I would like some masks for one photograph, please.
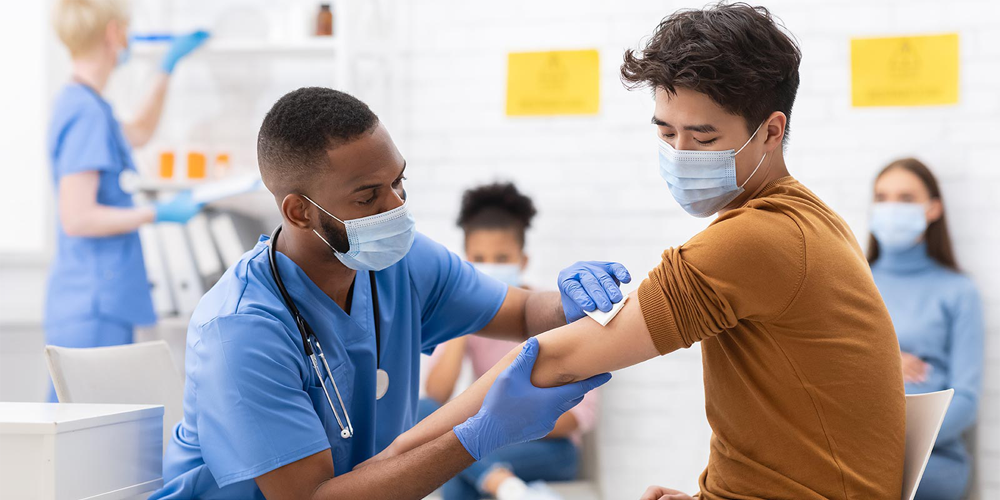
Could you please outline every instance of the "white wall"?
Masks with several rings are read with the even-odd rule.
[[[45,2],[16,2],[4,7],[4,14],[0,16],[0,43],[3,65],[9,70],[16,70],[17,78],[5,76],[0,101],[0,170],[3,174],[3,180],[0,184],[0,222],[9,236],[0,239],[0,255],[41,253],[47,242],[45,219],[47,215],[48,195],[45,170],[47,164],[44,150],[45,128],[47,121],[47,89],[41,82],[45,81],[46,61],[45,43],[48,27]]]
[[[403,46],[401,121],[387,123],[408,160],[408,188],[421,230],[460,250],[461,234],[453,224],[462,190],[484,180],[511,179],[536,199],[540,212],[529,238],[530,281],[552,288],[557,270],[577,259],[618,259],[639,279],[657,263],[661,250],[681,243],[705,225],[677,208],[657,174],[651,98],[647,92],[627,92],[617,80],[623,48],[636,46],[665,15],[680,7],[700,7],[699,3],[652,1],[610,2],[598,0],[511,1],[488,4],[455,0],[407,2]],[[1000,313],[1000,267],[996,258],[1000,237],[1000,209],[992,202],[1000,188],[1000,43],[993,1],[932,2],[851,0],[801,1],[763,1],[799,39],[803,53],[801,89],[792,116],[787,162],[792,173],[821,196],[864,236],[873,173],[896,157],[915,155],[927,161],[941,178],[960,262],[981,288],[987,311],[987,379],[981,414],[978,463],[983,498],[1000,498]],[[605,391],[601,442],[602,482],[607,498],[635,498],[651,482],[695,492],[697,477],[706,463],[709,431],[704,416],[700,356],[693,348],[618,373]],[[961,102],[957,106],[853,110],[850,105],[849,39],[853,37],[952,31],[961,33]],[[537,119],[504,117],[507,51],[594,47],[601,50],[601,113],[595,117]]]

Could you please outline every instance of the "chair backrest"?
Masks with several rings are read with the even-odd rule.
[[[63,403],[148,404],[164,405],[164,448],[169,441],[174,425],[182,418],[183,388],[183,377],[174,365],[167,342],[157,341],[117,346],[93,348],[70,348],[46,346],[45,353],[49,370],[59,401]]]
[[[930,456],[946,413],[954,394],[954,389],[923,394],[906,395],[906,416],[905,449],[903,479],[902,500],[912,500],[915,495],[920,481]]]

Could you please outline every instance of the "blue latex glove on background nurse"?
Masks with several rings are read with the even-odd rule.
[[[154,204],[155,216],[155,222],[165,222],[186,223],[200,211],[203,207],[204,203],[192,200],[192,195],[189,190],[185,190],[171,198]]]
[[[527,341],[514,362],[501,373],[489,390],[478,413],[453,429],[460,442],[476,461],[502,447],[542,438],[551,432],[560,416],[581,402],[586,393],[602,385],[611,379],[611,374],[604,373],[579,382],[553,388],[540,388],[533,385],[530,378],[539,350],[538,340],[533,337]]]
[[[210,36],[208,32],[203,30],[199,30],[185,35],[173,38],[171,45],[161,61],[161,67],[162,71],[168,74],[172,73],[178,61],[203,44]]]
[[[593,312],[596,308],[604,312],[610,311],[613,305],[623,300],[624,296],[619,287],[621,283],[629,283],[632,279],[624,265],[614,262],[592,261],[581,261],[570,266],[559,273],[557,281],[561,296],[562,304],[567,323],[571,323],[585,316],[585,311]]]
[[[170,46],[160,62],[160,69],[168,75],[172,73],[180,60],[205,43],[210,37],[210,33],[203,30],[198,30],[185,35],[177,36],[166,34],[133,34],[129,36],[130,43],[118,54],[118,65],[125,64],[131,59],[131,43],[160,42],[171,42]]]

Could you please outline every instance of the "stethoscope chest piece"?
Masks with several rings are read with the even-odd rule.
[[[389,376],[387,372],[379,367],[376,374],[376,399],[380,400],[384,397],[387,392],[389,385]]]
[[[351,437],[351,433],[349,429],[345,428],[343,430],[342,428],[340,435],[343,439],[347,439]]]

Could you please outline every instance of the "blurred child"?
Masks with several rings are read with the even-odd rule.
[[[596,424],[598,399],[597,391],[591,391],[582,402],[559,418],[553,431],[544,439],[503,448],[474,464],[444,485],[442,490],[445,500],[479,499],[482,493],[501,499],[558,499],[541,481],[568,481],[577,477],[581,436]],[[520,193],[512,183],[485,185],[469,190],[464,194],[458,224],[465,231],[465,257],[479,270],[513,287],[523,287],[521,275],[529,260],[524,250],[526,232],[536,211],[530,198]],[[427,416],[452,397],[464,358],[470,359],[475,378],[481,376],[518,344],[514,342],[485,338],[474,335],[455,339],[438,347],[431,358],[431,366],[425,386],[427,398],[420,401],[420,418]]]

